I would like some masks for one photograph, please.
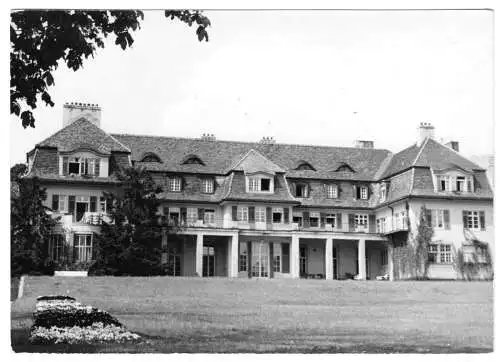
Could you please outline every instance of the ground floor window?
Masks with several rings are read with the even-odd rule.
[[[86,263],[92,261],[92,234],[75,234],[74,239],[74,247],[75,263]]]
[[[202,273],[204,277],[208,277],[216,275],[215,274],[215,248],[211,246],[204,246],[203,249],[203,262],[202,269],[203,267]]]
[[[167,243],[167,258],[166,275],[173,276],[181,276],[181,252],[178,243],[173,243]]]
[[[248,270],[248,256],[247,243],[245,242],[241,242],[239,248],[239,271],[242,272],[247,272]]]
[[[452,261],[451,248],[451,244],[431,244],[428,248],[428,259],[429,263],[442,264],[450,264]]]
[[[281,272],[282,250],[281,243],[273,243],[273,272]]]
[[[49,240],[49,250],[50,258],[54,261],[59,262],[63,262],[65,259],[66,253],[66,249],[65,238],[63,234],[52,234]]]

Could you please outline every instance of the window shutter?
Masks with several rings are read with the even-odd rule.
[[[353,198],[356,199],[357,199],[357,189],[356,185],[353,185]]]
[[[464,229],[468,229],[468,212],[467,210],[463,210],[462,214],[463,218],[463,225]]]
[[[349,231],[354,231],[355,229],[355,218],[354,214],[348,214]]]
[[[294,196],[296,196],[296,184],[294,182],[290,182],[289,185],[290,189],[290,193]]]
[[[431,227],[433,226],[432,223],[432,210],[428,209],[426,209],[426,215],[427,225]]]
[[[94,172],[95,176],[99,177],[100,175],[100,160],[101,160],[100,158],[96,158],[95,161],[95,170]]]
[[[70,195],[68,198],[68,212],[72,215],[74,216],[75,212],[76,202],[75,197],[74,195]]]
[[[84,165],[84,174],[87,175],[88,173],[89,163],[88,161],[90,160],[86,159],[85,158]]]
[[[484,231],[486,230],[485,225],[485,213],[484,211],[480,211],[479,213],[480,227],[482,231]]]
[[[52,211],[56,211],[58,210],[59,200],[59,195],[53,194],[52,197]]]
[[[449,210],[443,210],[443,214],[444,218],[445,229],[449,230],[450,228],[450,214]]]
[[[304,197],[307,198],[309,197],[311,190],[311,188],[309,184],[306,184],[304,189],[305,193]]]
[[[325,227],[325,213],[320,213],[320,227],[323,228]]]
[[[266,207],[266,219],[267,223],[272,223],[272,208],[270,207]]]
[[[255,207],[253,206],[249,206],[248,211],[249,218],[249,222],[255,222]]]
[[[272,278],[273,278],[274,272],[274,247],[273,242],[269,242],[268,244],[269,250],[269,277]]]
[[[290,208],[286,207],[284,209],[284,223],[287,224],[290,222],[289,218],[290,212],[289,214],[289,209]]]
[[[69,158],[67,157],[63,157],[63,173],[61,174],[66,175],[68,174],[68,166]]]
[[[203,208],[199,208],[198,211],[198,220],[199,220],[203,221],[204,219],[204,210]]]
[[[90,212],[96,212],[97,210],[97,197],[95,196],[91,196],[90,199]]]
[[[369,232],[371,233],[375,233],[376,225],[376,216],[374,214],[370,214],[368,218],[369,226]]]
[[[337,198],[340,198],[342,190],[341,185],[339,182],[337,185]]]
[[[232,221],[237,221],[237,206],[232,206]]]
[[[183,224],[187,222],[187,208],[185,207],[181,207],[180,209],[181,223]]]
[[[311,227],[310,226],[310,213],[308,211],[304,211],[306,212],[303,212],[303,224],[305,228]]]
[[[337,227],[338,229],[342,229],[343,228],[342,223],[342,213],[337,213],[336,219]]]

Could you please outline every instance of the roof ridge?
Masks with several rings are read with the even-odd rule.
[[[461,154],[452,148],[442,144],[439,142],[435,140],[432,141],[436,142],[439,146],[444,147],[450,151],[451,151],[460,157],[467,160],[475,166],[477,167],[477,170],[487,171],[485,169],[479,165],[463,155],[464,154]]]
[[[427,144],[429,139],[432,139],[429,137],[427,137],[424,141],[422,145],[419,147],[421,147],[414,160],[411,166],[414,168],[417,162],[417,161],[421,155],[421,154],[423,150]]]
[[[226,198],[230,195],[232,188],[232,183],[234,175],[234,172],[232,172],[229,177],[229,186],[227,191],[225,195],[222,195],[221,200],[225,199]]]
[[[259,145],[262,143],[249,141],[231,140],[227,140],[217,139],[214,141],[205,141],[199,138],[182,137],[172,136],[149,135],[141,134],[118,133],[114,133],[109,135],[120,137],[120,136],[129,137],[145,137],[160,138],[169,139],[188,140],[212,143],[222,142],[227,143],[235,143],[246,144]],[[311,144],[289,143],[281,143],[277,142],[277,143],[271,145],[294,146],[308,147],[319,148],[324,148],[353,149],[371,151],[382,151],[391,152],[390,150],[383,148],[362,148],[342,146],[335,146],[319,145]]]
[[[109,133],[107,133],[107,132],[103,130],[103,131],[106,135],[106,137],[110,137],[112,140],[116,142],[127,150],[131,153],[132,152],[131,149],[118,140]]]

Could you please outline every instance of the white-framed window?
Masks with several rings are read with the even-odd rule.
[[[266,211],[265,207],[256,207],[255,210],[255,221],[258,222],[265,222],[266,220]]]
[[[239,247],[239,272],[247,272],[248,270],[248,256],[247,243],[245,242],[240,242]]]
[[[281,272],[281,266],[282,252],[281,243],[273,243],[273,271],[276,272]]]
[[[366,186],[362,186],[361,189],[361,199],[365,200],[368,199],[368,188]]]
[[[438,190],[441,191],[450,191],[450,177],[446,175],[441,175],[437,177],[438,185]]]
[[[459,192],[463,192],[466,191],[466,178],[463,176],[457,176],[455,182],[455,190]]]
[[[428,247],[428,259],[429,263],[440,264],[452,264],[451,244],[430,244]]]
[[[49,243],[49,251],[51,260],[61,262],[65,260],[65,239],[63,234],[53,234],[50,236]]]
[[[247,176],[248,193],[249,192],[272,192],[273,190],[273,183],[271,178],[270,177],[262,176]]]
[[[377,219],[376,224],[377,233],[384,233],[386,230],[386,218],[384,217]]]
[[[337,198],[338,196],[338,186],[335,184],[328,184],[327,187],[327,198]]]
[[[58,210],[61,213],[66,213],[68,210],[68,199],[67,195],[59,195]]]
[[[180,177],[170,177],[168,181],[169,189],[169,191],[178,192],[182,191],[181,190],[182,180]]]
[[[331,225],[334,229],[336,226],[336,214],[332,213],[328,213],[330,214],[326,214],[325,221],[327,225]]]
[[[310,212],[310,227],[319,227],[320,225],[320,213],[318,212]]]
[[[385,202],[387,197],[387,185],[384,183],[383,183],[380,188],[380,202]]]
[[[240,221],[244,222],[248,222],[248,207],[244,206],[238,206],[237,211],[237,220]]]
[[[205,209],[204,212],[204,224],[215,224],[215,210],[211,209]]]
[[[283,208],[272,208],[272,222],[275,223],[282,223],[283,221]]]
[[[355,214],[354,217],[355,224],[357,227],[361,227],[364,228],[368,227],[368,215],[366,214]]]
[[[429,211],[431,212],[432,227],[439,229],[444,229],[445,227],[445,223],[444,216],[445,210],[438,210],[434,209]]]
[[[468,229],[479,230],[480,228],[480,222],[479,215],[479,211],[467,211],[467,227]]]
[[[83,175],[95,175],[95,165],[98,160],[94,158],[82,157],[68,157],[68,166],[67,172],[68,174]]]
[[[92,234],[75,234],[74,237],[75,259],[75,262],[81,262],[83,263],[92,261]]]
[[[299,198],[303,198],[308,197],[308,185],[306,184],[297,184],[295,188],[295,196]]]
[[[198,218],[198,209],[196,208],[188,207],[186,211],[187,222],[193,224],[191,223],[196,223],[196,222]]]
[[[214,192],[214,180],[212,179],[203,179],[202,182],[202,192],[210,194]]]

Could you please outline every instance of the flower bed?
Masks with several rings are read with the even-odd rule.
[[[75,343],[98,343],[113,342],[136,341],[140,339],[138,335],[130,332],[114,317],[102,310],[81,304],[73,298],[68,296],[45,296],[37,298],[36,309],[34,313],[34,318],[35,322],[31,329],[31,335],[30,339],[31,343],[36,344]]]

